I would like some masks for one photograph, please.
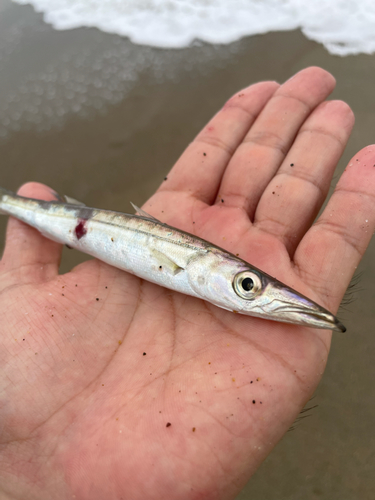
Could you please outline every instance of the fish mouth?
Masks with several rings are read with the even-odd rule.
[[[288,321],[299,324],[322,329],[330,329],[335,331],[346,332],[346,327],[338,320],[339,319],[327,310],[317,304],[313,303],[313,307],[309,308],[305,306],[299,307],[292,307],[288,304],[285,304],[273,310],[273,314],[281,314],[286,321]],[[319,309],[315,308],[318,306]]]
[[[328,311],[321,311],[317,312],[304,313],[311,319],[315,320],[321,324],[326,322],[326,326],[318,326],[318,328],[325,328],[335,330],[335,331],[346,332],[346,327],[339,321],[337,317],[336,317]]]
[[[335,317],[335,328],[332,328],[336,331],[340,331],[344,333],[347,330],[345,326]]]
[[[271,319],[279,321],[308,326],[313,328],[328,329],[336,331],[345,332],[346,328],[338,319],[338,318],[329,311],[315,302],[301,294],[280,284],[269,284],[266,290],[266,294],[269,299],[268,303],[264,304],[262,308],[263,312]]]

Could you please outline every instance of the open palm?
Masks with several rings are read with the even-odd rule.
[[[286,431],[317,385],[327,361],[331,332],[232,314],[199,300],[164,289],[92,259],[64,275],[57,275],[61,248],[21,222],[9,220],[6,246],[0,269],[1,342],[0,453],[0,490],[4,499],[152,500],[156,499],[232,499]],[[361,151],[345,171],[326,209],[316,223],[310,228],[326,196],[334,170],[350,134],[354,116],[345,103],[335,101],[323,102],[335,86],[332,76],[318,68],[308,68],[281,86],[272,82],[259,83],[236,94],[211,121],[184,153],[156,193],[143,208],[164,222],[200,236],[232,252],[335,312],[374,229],[374,152],[369,148]],[[21,187],[21,195],[44,199],[54,199],[48,187],[33,183]]]

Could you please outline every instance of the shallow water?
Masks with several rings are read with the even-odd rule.
[[[339,82],[332,97],[347,101],[355,112],[357,122],[351,139],[337,170],[336,180],[351,157],[361,148],[374,141],[375,79],[375,56],[360,55],[342,58],[329,55],[322,46],[307,40],[299,31],[276,33],[248,38],[224,47],[203,45],[177,51],[165,51],[136,46],[117,36],[102,33],[95,29],[55,32],[29,7],[23,7],[0,0],[0,120],[3,136],[0,140],[1,185],[13,190],[28,180],[40,181],[89,205],[123,211],[131,210],[129,200],[140,206],[155,189],[188,143],[231,94],[254,82],[267,79],[285,80],[297,71],[309,65],[319,65],[332,72]],[[318,407],[282,440],[237,498],[291,500],[372,498],[375,487],[374,462],[375,380],[375,349],[372,337],[375,323],[375,247],[372,243],[358,271],[363,271],[354,301],[339,315],[348,328],[347,334],[335,334],[327,369],[313,401]],[[62,273],[87,257],[66,248],[63,259]],[[107,94],[106,71],[112,71],[114,85]],[[83,101],[79,111],[72,109],[79,95]],[[2,234],[6,224],[3,217],[0,221]],[[135,71],[127,77],[129,67]],[[66,87],[72,81],[76,87]],[[27,106],[37,107],[27,111]]]

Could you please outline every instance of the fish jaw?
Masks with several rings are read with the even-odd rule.
[[[347,331],[345,326],[329,311],[315,302],[278,281],[267,276],[267,284],[261,297],[254,299],[253,310],[250,314],[258,315],[262,318],[322,329],[328,329],[343,332]]]
[[[206,255],[192,260],[187,267],[190,285],[201,298],[210,302],[221,308],[242,314],[275,321],[301,325],[314,328],[335,330],[345,333],[346,329],[335,316],[326,309],[298,292],[265,273],[232,255],[215,248],[211,248]],[[244,272],[254,273],[259,278],[260,288],[251,299],[244,299],[236,293],[234,285],[235,276]]]

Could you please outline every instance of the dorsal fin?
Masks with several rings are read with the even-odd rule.
[[[136,212],[136,214],[140,216],[159,223],[161,222],[158,219],[151,215],[146,212],[134,204],[135,203],[130,202],[132,206]]]
[[[82,202],[80,202],[73,198],[66,195],[64,195],[64,196],[66,203],[77,206],[87,206]]]

